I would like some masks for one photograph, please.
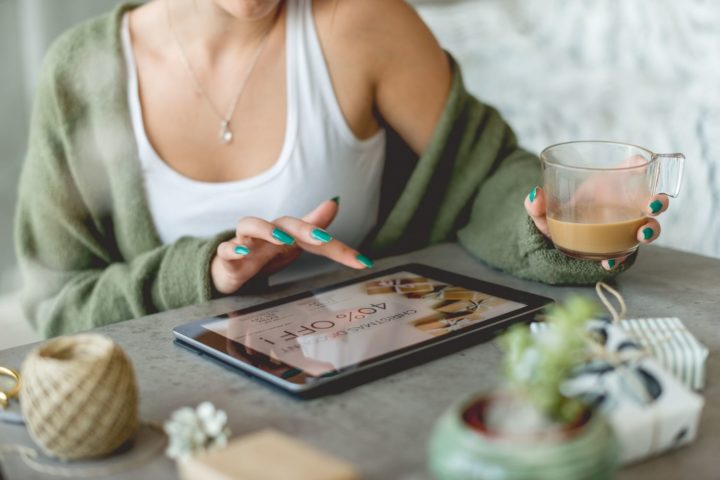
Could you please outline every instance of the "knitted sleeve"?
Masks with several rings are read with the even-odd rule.
[[[540,185],[540,165],[537,157],[519,148],[514,133],[495,109],[480,102],[465,90],[459,67],[451,57],[453,81],[448,101],[428,147],[421,157],[400,165],[410,173],[405,175],[391,169],[403,159],[402,150],[408,150],[395,141],[388,149],[389,174],[385,178],[394,180],[384,185],[384,205],[390,205],[370,245],[378,255],[394,254],[442,242],[457,241],[475,257],[489,265],[525,279],[554,284],[587,284],[612,277],[623,271],[633,263],[635,256],[611,272],[605,271],[598,263],[567,257],[554,248],[550,241],[537,230],[525,211],[523,201],[533,186]]]
[[[539,162],[537,157],[520,149],[513,149],[481,184],[474,198],[468,223],[457,232],[459,243],[475,256],[490,265],[522,278],[552,284],[592,284],[600,280],[606,280],[622,272],[634,262],[635,255],[612,271],[605,271],[598,262],[575,259],[559,252],[546,237],[539,232],[525,211],[523,201],[533,186],[540,185]]]
[[[225,233],[209,239],[183,238],[172,244],[152,249],[130,259],[124,259],[113,233],[112,204],[103,206],[105,214],[99,214],[83,183],[87,183],[87,172],[83,173],[83,182],[78,181],[82,167],[70,159],[79,152],[68,137],[80,113],[72,111],[73,105],[68,103],[69,87],[57,81],[54,69],[64,59],[56,47],[46,60],[39,83],[32,115],[29,145],[19,185],[18,203],[15,221],[15,243],[21,272],[24,280],[23,305],[27,316],[38,331],[47,337],[79,331],[160,311],[205,301],[211,297],[210,260],[218,244],[233,233]],[[104,185],[101,171],[94,178],[98,185]]]

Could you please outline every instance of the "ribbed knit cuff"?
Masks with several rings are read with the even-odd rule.
[[[184,237],[179,239],[171,246],[163,259],[158,273],[157,284],[157,291],[160,298],[156,299],[156,304],[163,310],[181,307],[194,304],[206,302],[213,298],[213,285],[210,270],[210,265],[219,244],[230,239],[236,234],[232,231],[227,231],[210,238],[202,239],[191,237]]]
[[[637,252],[633,253],[626,261],[612,270],[605,270],[599,262],[574,258],[566,255],[555,248],[551,241],[539,231],[532,220],[528,216],[521,226],[522,231],[518,241],[520,253],[526,260],[526,267],[518,275],[524,278],[551,284],[590,284],[611,279],[623,272],[633,265],[637,256]]]

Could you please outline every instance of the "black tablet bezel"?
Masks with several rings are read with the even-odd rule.
[[[181,345],[214,358],[231,367],[240,369],[295,395],[306,396],[328,393],[333,390],[330,386],[335,384],[342,390],[387,374],[374,367],[381,365],[387,372],[398,371],[387,363],[412,356],[419,364],[488,339],[515,323],[532,320],[532,314],[555,301],[549,298],[421,264],[413,263],[398,266],[340,282],[324,287],[310,290],[220,315],[191,322],[174,328],[173,333]],[[527,306],[465,328],[384,354],[315,378],[313,382],[295,383],[232,356],[214,345],[218,343],[224,346],[229,341],[241,348],[245,346],[203,327],[208,323],[227,317],[229,313],[247,314],[289,303],[343,287],[360,283],[379,277],[404,271],[520,303]],[[261,352],[253,352],[258,357],[270,361],[269,357]],[[406,365],[401,368],[407,368],[414,365]],[[200,335],[204,336],[203,340],[199,340]],[[374,375],[369,370],[376,370]],[[464,342],[457,341],[462,337]]]

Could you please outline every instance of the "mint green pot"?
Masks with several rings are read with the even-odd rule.
[[[617,441],[610,427],[601,415],[594,414],[582,425],[561,436],[531,437],[513,438],[489,435],[471,427],[463,420],[463,414],[469,406],[487,397],[475,396],[455,404],[445,411],[435,424],[428,445],[429,470],[437,480],[514,480],[518,479],[555,480],[612,479],[617,465],[619,449]]]

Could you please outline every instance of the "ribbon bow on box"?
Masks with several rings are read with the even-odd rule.
[[[601,407],[612,400],[611,392],[621,392],[641,405],[648,405],[657,400],[662,394],[662,386],[655,375],[643,366],[643,361],[648,357],[647,353],[638,343],[631,339],[621,330],[606,320],[591,320],[588,324],[588,331],[598,347],[594,349],[592,360],[577,369],[572,382],[566,385],[564,393],[570,396],[582,396],[591,404]]]

